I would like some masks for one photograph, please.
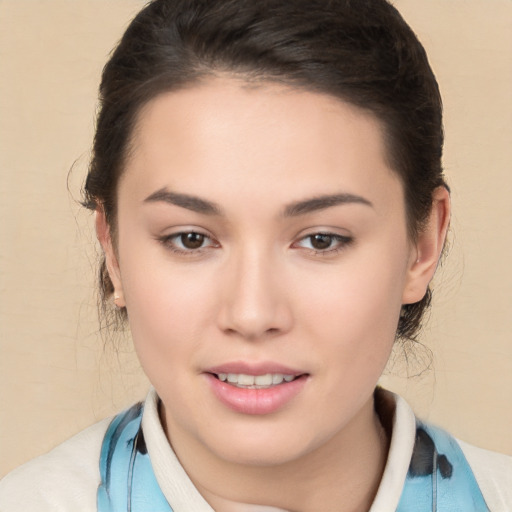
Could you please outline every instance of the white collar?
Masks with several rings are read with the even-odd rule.
[[[387,461],[379,487],[369,512],[388,512],[397,509],[405,482],[414,446],[416,431],[416,421],[415,416],[409,405],[401,396],[378,387],[377,392],[383,410],[378,411],[380,415],[388,415],[391,425],[391,438]]]

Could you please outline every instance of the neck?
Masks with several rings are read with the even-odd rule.
[[[375,411],[372,397],[347,426],[321,447],[290,462],[269,466],[252,466],[239,464],[217,458],[202,445],[172,429],[170,437],[164,422],[164,427],[178,457],[197,489],[217,512],[274,512],[289,511],[314,512],[321,510],[341,510],[357,512],[368,511],[378,488],[387,457],[388,439]]]

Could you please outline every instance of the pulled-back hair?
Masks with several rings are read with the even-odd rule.
[[[215,75],[236,75],[248,81],[281,83],[297,88],[331,95],[372,113],[381,122],[390,166],[401,179],[404,189],[408,232],[412,241],[420,233],[431,210],[433,189],[444,184],[441,160],[443,143],[442,106],[438,86],[421,43],[394,7],[385,0],[155,0],[146,6],[132,21],[104,69],[100,89],[100,107],[91,163],[85,186],[84,204],[90,209],[103,208],[115,240],[117,188],[129,151],[130,141],[138,115],[145,104],[161,93],[189,87]],[[431,300],[430,288],[420,302],[403,306],[396,336],[413,340],[419,331],[423,315]],[[103,260],[100,271],[100,288],[104,305],[114,290]]]

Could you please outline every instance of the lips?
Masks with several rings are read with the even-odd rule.
[[[208,369],[204,374],[215,397],[225,406],[232,410],[242,414],[259,415],[269,414],[279,411],[292,401],[304,387],[309,375],[303,372],[274,363],[252,364],[241,362],[237,362],[222,365]]]

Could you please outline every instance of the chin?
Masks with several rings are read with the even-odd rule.
[[[298,432],[295,425],[284,429],[277,425],[269,425],[267,429],[263,426],[256,426],[251,429],[244,429],[226,430],[213,437],[210,431],[207,439],[202,440],[218,458],[234,464],[254,466],[279,466],[299,459],[317,448],[314,438],[302,429]],[[316,440],[320,446],[321,443]]]

